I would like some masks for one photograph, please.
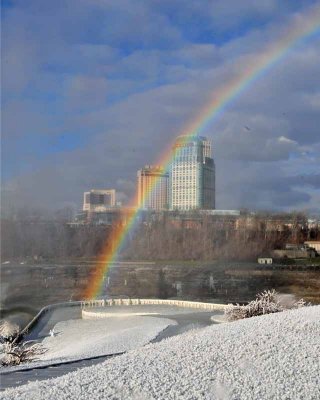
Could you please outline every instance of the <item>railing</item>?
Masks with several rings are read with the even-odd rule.
[[[226,306],[227,305],[221,304],[200,302],[188,301],[175,300],[153,299],[106,299],[108,300],[90,301],[84,301],[81,303],[82,311],[82,318],[100,318],[109,317],[111,314],[100,312],[100,313],[89,311],[87,308],[98,306],[102,307],[123,306],[146,305],[163,305],[180,307],[201,309],[210,310],[215,310],[224,311]]]
[[[13,342],[19,342],[35,325],[46,313],[60,307],[78,306],[82,308],[82,313],[83,317],[86,312],[83,308],[94,307],[128,306],[133,305],[168,305],[180,307],[214,310],[219,310],[224,311],[226,305],[220,304],[200,302],[176,300],[154,299],[142,299],[120,298],[115,299],[104,299],[96,300],[72,301],[52,304],[42,308],[38,313],[19,334]]]
[[[81,307],[81,301],[70,301],[68,302],[56,303],[43,307],[29,323],[21,331],[14,340],[14,342],[18,342],[23,339],[23,338],[46,313],[56,308],[63,307],[77,306]]]

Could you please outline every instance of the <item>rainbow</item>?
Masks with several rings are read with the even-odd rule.
[[[187,142],[202,131],[214,120],[223,113],[225,109],[234,100],[242,94],[246,89],[263,76],[277,63],[287,56],[292,48],[302,43],[305,39],[317,34],[320,28],[320,7],[318,4],[303,15],[297,16],[288,24],[278,40],[265,48],[261,53],[251,57],[247,57],[243,66],[237,66],[239,70],[233,78],[216,90],[207,105],[198,116],[180,135],[184,137],[185,142]],[[133,230],[135,225],[139,219],[140,210],[135,207],[137,199],[133,199],[129,208],[127,221],[125,225],[120,225],[113,228],[111,238],[108,242],[101,257],[89,279],[89,283],[83,296],[87,299],[96,298],[100,293],[109,267],[117,261],[118,256],[123,248],[129,232]],[[158,160],[157,165],[169,166],[172,158],[171,145]],[[147,199],[157,183],[155,182],[154,186],[146,195]]]

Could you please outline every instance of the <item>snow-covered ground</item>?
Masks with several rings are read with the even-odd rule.
[[[12,400],[37,399],[75,399],[79,400],[86,399],[191,399],[299,399],[308,400],[320,398],[320,305],[223,324],[211,326],[193,331],[131,351],[123,355],[91,367],[80,369],[67,375],[46,381],[35,382],[15,389],[10,389],[0,394],[0,399]]]
[[[55,335],[46,337],[41,343],[47,350],[46,354],[41,355],[37,361],[20,365],[15,367],[6,367],[5,371],[28,368],[31,366],[48,365],[54,363],[80,359],[128,351],[147,344],[169,325],[176,325],[175,321],[169,319],[137,316],[130,316],[129,318],[111,317],[107,319],[97,320],[70,320],[57,323],[54,328]]]
[[[105,320],[73,320],[60,322],[54,327],[55,337],[49,336],[42,341],[43,346],[48,350],[40,359],[47,360],[85,358],[131,350],[144,345],[154,338],[170,324],[176,324],[170,319],[135,316],[130,316],[130,318],[112,317]]]

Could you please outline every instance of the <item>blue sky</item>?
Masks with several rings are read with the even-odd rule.
[[[232,70],[240,58],[253,55],[270,42],[277,40],[283,27],[292,19],[304,14],[311,7],[320,6],[319,1],[256,0],[205,0],[201,1],[161,0],[79,0],[33,1],[2,1],[2,177],[4,207],[18,208],[30,204],[47,208],[60,208],[66,205],[81,206],[82,191],[92,188],[116,188],[122,201],[126,202],[134,192],[137,169],[156,160],[159,154],[199,112],[217,86],[232,77]],[[319,34],[291,51],[290,55],[231,104],[221,118],[207,128],[205,133],[212,139],[217,167],[217,204],[219,208],[257,208],[319,210],[320,198],[320,83],[320,43]],[[250,125],[251,132],[243,128]]]

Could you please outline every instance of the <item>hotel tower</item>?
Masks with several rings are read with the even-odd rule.
[[[137,174],[138,182],[137,181],[138,187],[138,207],[143,209],[156,210],[163,210],[168,208],[168,189],[169,173],[165,172],[163,168],[159,166],[154,166],[146,165],[145,167],[139,170]]]
[[[211,142],[206,137],[196,136],[192,138],[185,136],[179,136],[176,141],[173,147],[173,155],[170,173],[170,208],[174,210],[211,209],[215,209],[215,165],[212,156]]]

